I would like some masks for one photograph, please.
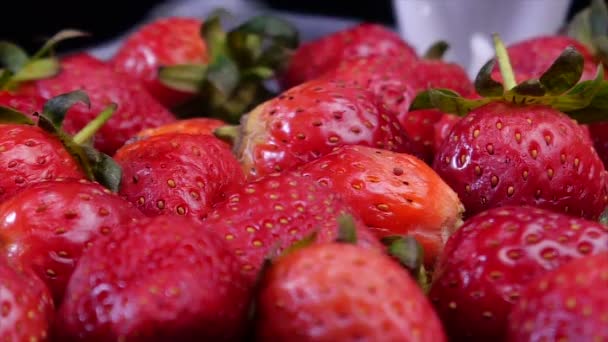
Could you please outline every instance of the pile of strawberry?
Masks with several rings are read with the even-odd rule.
[[[608,82],[604,78],[604,42],[608,29],[608,12],[602,0],[595,1],[572,22],[570,35],[543,36],[505,47],[495,34],[496,55],[472,82],[460,66],[440,60],[448,45],[439,41],[422,57],[390,30],[368,22],[299,46],[296,31],[281,19],[261,15],[224,32],[218,12],[206,20],[174,17],[151,22],[130,36],[111,60],[101,61],[83,52],[56,58],[52,46],[82,33],[64,30],[31,56],[12,43],[0,42],[0,313],[0,341],[608,341],[608,227],[604,224],[608,202]],[[266,85],[276,79],[283,89],[276,95]]]

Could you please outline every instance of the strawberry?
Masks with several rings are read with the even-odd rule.
[[[461,118],[457,116],[452,114],[443,113],[438,121],[433,124],[433,141],[432,139],[433,153],[439,150],[441,146],[445,140],[449,135],[453,127]],[[437,117],[437,114],[431,114],[432,116]],[[419,112],[417,111],[412,111],[411,113]],[[432,111],[431,109],[427,111]],[[416,116],[416,114],[413,115]]]
[[[6,259],[0,257],[0,341],[49,341],[49,332],[54,309],[53,303],[48,290],[43,283],[31,270],[10,264]]]
[[[245,322],[250,294],[240,275],[237,261],[219,238],[201,229],[197,223],[186,217],[162,217],[147,218],[122,227],[111,234],[98,239],[82,256],[69,282],[65,298],[58,312],[58,340],[115,341],[119,340],[138,341],[200,341],[239,340]]]
[[[604,253],[579,259],[561,267],[555,271],[538,278],[523,291],[522,296],[511,312],[509,322],[509,341],[517,342],[521,341],[542,340],[555,341],[564,340],[597,341],[608,340],[608,273],[608,253]]]
[[[212,135],[216,129],[225,125],[223,121],[211,118],[193,118],[191,119],[179,120],[175,122],[167,124],[154,128],[145,129],[137,134],[137,139],[153,136],[165,134],[179,133],[203,135],[205,134]]]
[[[300,240],[315,234],[318,242],[332,241],[336,237],[338,228],[337,217],[343,214],[350,214],[351,210],[336,193],[323,188],[310,179],[303,176],[297,172],[287,172],[280,174],[271,174],[247,185],[240,191],[229,196],[225,202],[217,204],[205,221],[206,227],[225,239],[229,247],[240,260],[243,273],[252,283],[265,260],[272,253],[279,252]],[[360,238],[360,244],[369,248],[380,249],[380,244],[358,219],[356,225]]]
[[[328,243],[302,248],[281,257],[269,269],[261,281],[257,304],[257,335],[260,341],[346,341],[355,340],[378,341],[446,341],[440,322],[424,294],[406,271],[396,262],[381,253],[345,243]]]
[[[414,49],[405,42],[394,32],[380,25],[368,23],[363,23],[344,30],[336,32],[316,40],[303,44],[295,51],[281,80],[284,88],[290,88],[297,85],[317,78],[336,68],[346,59],[376,55],[393,56],[401,56],[410,61],[414,61],[418,58]]]
[[[99,131],[95,137],[95,146],[103,152],[112,154],[130,138],[146,128],[154,127],[174,121],[174,116],[145,91],[138,82],[116,72],[107,64],[89,55],[83,53],[64,57],[61,61],[61,71],[56,77],[35,81],[36,93],[47,99],[62,93],[80,89],[85,90],[91,99],[91,112],[81,112],[81,116],[71,115],[66,116],[66,123],[77,130],[85,126],[92,118],[93,113],[97,113],[111,102],[117,103],[118,107],[116,114]]]
[[[486,211],[471,218],[449,238],[435,271],[429,295],[443,321],[448,333],[452,338],[473,341],[504,341],[507,325],[507,316],[511,307],[517,302],[528,283],[539,276],[573,259],[608,251],[608,228],[598,223],[530,207],[507,206]]]
[[[510,77],[504,86],[491,79],[492,61],[484,66],[476,79],[477,92],[484,97],[476,99],[465,99],[447,89],[433,90],[419,95],[414,102],[412,109],[433,108],[467,117],[456,123],[436,154],[433,165],[438,174],[457,192],[469,215],[491,208],[506,205],[529,205],[564,212],[587,218],[598,218],[608,203],[606,192],[606,172],[588,137],[580,126],[561,110],[568,111],[574,118],[585,119],[590,104],[603,99],[603,95],[596,97],[597,91],[602,85],[603,70],[599,70],[596,80],[576,84],[582,69],[582,57],[573,49],[566,49],[560,57],[540,79],[516,85],[512,73],[508,67],[508,58],[500,39],[495,37],[502,72]]]
[[[341,194],[345,200],[378,237],[384,237],[392,235],[412,235],[423,245],[427,265],[432,265],[450,234],[462,223],[461,216],[464,209],[455,192],[448,187],[431,168],[422,161],[410,155],[381,150],[362,146],[343,146],[331,153],[301,167],[302,174],[312,178],[335,193]]]
[[[158,81],[158,67],[182,64],[206,64],[209,58],[206,45],[200,34],[202,21],[194,18],[176,17],[170,17],[156,20],[144,25],[135,32],[128,36],[110,62],[114,69],[127,74],[139,80],[145,87],[147,91],[165,106],[172,107],[184,101],[192,95],[169,88]]]
[[[224,142],[210,135],[198,135],[174,133],[154,136],[126,145],[117,151],[115,159],[123,169],[120,194],[133,203],[147,216],[164,215],[184,215],[196,217],[203,217],[214,203],[223,200],[227,194],[240,189],[245,179],[240,166]]]
[[[350,82],[323,79],[308,82],[291,89],[277,97],[260,105],[244,117],[240,126],[241,136],[235,141],[235,151],[248,177],[254,179],[274,172],[286,170],[308,162],[328,153],[342,145],[363,145],[377,147],[395,151],[407,151],[409,142],[404,135],[395,116],[382,110],[371,93]]]
[[[105,110],[86,127],[74,137],[70,137],[64,132],[62,123],[65,113],[75,112],[69,107],[80,101],[88,102],[87,95],[79,91],[58,96],[44,103],[40,98],[6,93],[0,93],[0,101],[16,108],[5,107],[0,104],[0,113],[2,118],[0,126],[0,171],[4,176],[0,181],[0,203],[33,184],[58,178],[78,179],[85,178],[99,181],[113,190],[116,185],[112,177],[120,172],[107,157],[82,144],[114,113],[111,108]],[[28,111],[25,113],[20,112],[15,108]]]
[[[412,146],[414,153],[426,162],[432,164],[434,153],[436,149],[434,145],[435,141],[442,138],[436,138],[436,124],[449,114],[445,114],[438,110],[434,109],[422,109],[412,111],[403,116],[400,122],[404,130],[410,138],[412,142]]]
[[[85,181],[70,180],[62,181],[57,180],[35,184],[4,202],[0,206],[0,238],[3,242],[1,252],[9,259],[32,268],[51,290],[56,303],[60,302],[73,269],[85,247],[90,245],[97,237],[109,234],[112,230],[144,216],[126,201],[99,185]]]

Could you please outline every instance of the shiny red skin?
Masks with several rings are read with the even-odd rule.
[[[144,216],[125,200],[111,193],[100,185],[85,181],[69,180],[65,181],[54,181],[35,184],[0,205],[0,239],[2,243],[1,254],[11,260],[31,268],[44,281],[51,291],[56,304],[60,302],[73,269],[84,249],[98,237],[108,234],[118,227]]]
[[[592,219],[597,218],[606,206],[606,172],[588,137],[579,125],[562,113],[545,106],[523,106],[494,102],[475,109],[464,119],[457,123],[435,157],[434,168],[439,174],[459,195],[469,215],[502,205],[530,205]]]
[[[592,139],[596,150],[598,154],[603,162],[605,166],[608,166],[608,138],[606,138],[608,134],[608,123],[595,123],[587,126]]]
[[[244,176],[238,163],[225,143],[211,135],[196,135],[175,133],[155,136],[126,145],[115,153],[115,161],[124,169],[119,193],[148,216],[165,215],[183,215],[201,218],[206,215],[213,204],[225,199],[227,195],[240,189],[244,182]]]
[[[441,252],[448,237],[462,222],[461,218],[464,208],[456,195],[427,164],[411,155],[382,150],[361,146],[343,146],[335,151],[301,167],[302,174],[313,179],[333,192],[341,194],[344,199],[361,218],[366,225],[379,237],[395,235],[409,235],[415,237],[424,249],[425,264],[432,267],[436,258]]]
[[[20,191],[36,183],[60,178],[77,179],[86,178],[80,167],[57,138],[35,126],[16,124],[0,124],[0,174],[0,203],[10,198]]]
[[[539,340],[557,341],[561,340],[584,341],[597,341],[608,340],[608,253],[604,253],[579,259],[543,276],[531,283],[523,293],[521,299],[514,307],[510,314],[508,335],[509,341],[516,342]]]
[[[262,282],[258,302],[258,337],[260,341],[389,341],[446,341],[442,326],[430,303],[418,286],[400,265],[386,255],[347,244],[332,243],[300,249],[278,260],[269,270]]]
[[[582,80],[594,79],[599,61],[596,60],[591,52],[584,44],[570,37],[564,36],[540,36],[514,43],[508,46],[507,49],[512,67],[518,82],[524,81],[528,79],[540,77],[553,63],[566,48],[570,46],[574,47],[584,57],[584,66]],[[497,65],[491,76],[497,80],[503,80]]]
[[[144,130],[137,135],[138,138],[144,138],[152,136],[170,133],[183,133],[201,135],[207,134],[208,135],[214,135],[214,130],[227,124],[223,121],[218,119],[208,118],[192,118],[190,119],[178,120],[178,121],[157,127]]]
[[[206,64],[208,60],[206,44],[201,36],[202,21],[194,18],[176,17],[170,17],[156,20],[141,27],[127,38],[110,62],[115,70],[129,75],[139,80],[150,94],[167,107],[172,107],[188,99],[192,94],[174,90],[163,85],[158,79],[158,67],[181,64]]]
[[[69,283],[65,298],[58,312],[57,332],[60,341],[115,341],[123,339],[130,341],[202,341],[239,340],[246,319],[250,293],[240,276],[237,261],[219,238],[201,228],[198,223],[188,218],[162,216],[140,220],[99,239],[82,256]]]
[[[490,210],[471,218],[449,238],[435,271],[429,296],[442,319],[448,335],[455,340],[478,341],[505,341],[508,315],[512,306],[520,297],[526,285],[539,276],[576,258],[608,251],[608,229],[599,223],[536,208],[507,206]]]
[[[364,57],[376,55],[393,56],[402,56],[414,61],[418,59],[415,50],[405,42],[394,32],[380,25],[368,23],[363,23],[334,33],[313,41],[302,44],[295,52],[291,59],[287,69],[281,80],[284,88],[290,88],[297,85],[317,78],[338,67],[343,61],[351,58]]]
[[[242,120],[241,129],[242,134],[235,144],[235,151],[242,164],[248,178],[253,179],[275,172],[289,169],[318,158],[343,145],[363,145],[401,152],[409,152],[409,141],[404,134],[395,116],[381,109],[373,94],[352,83],[330,80],[314,80],[296,87],[258,106]]]
[[[53,301],[48,290],[44,284],[30,269],[17,266],[0,257],[0,335],[0,341],[49,341],[50,328],[54,313]]]
[[[439,150],[444,141],[449,135],[451,131],[454,126],[461,118],[458,116],[452,114],[448,114],[444,113],[438,121],[433,124],[433,139],[432,143],[433,147],[433,155]]]
[[[79,111],[80,115],[67,115],[64,122],[69,133],[74,133],[85,126],[113,101],[119,106],[111,119],[95,134],[95,146],[101,151],[111,155],[129,139],[144,129],[158,126],[174,121],[174,116],[163,106],[144,90],[141,84],[137,81],[114,71],[111,66],[85,53],[64,57],[61,61],[61,72],[53,78],[43,79],[35,82],[36,91],[41,96],[47,99],[65,93],[79,89],[85,90],[90,98],[92,107],[90,111]],[[84,105],[79,104],[74,107],[82,110]]]
[[[42,111],[45,101],[43,98],[36,96],[32,94],[28,94],[14,93],[6,91],[0,91],[0,105],[12,108],[29,116],[33,118],[33,113],[37,112],[39,113]]]
[[[421,110],[416,110],[409,112],[401,117],[400,123],[410,139],[412,143],[414,154],[418,156],[426,162],[432,165],[435,149],[434,143],[435,141],[435,125],[446,115],[438,110],[434,109],[425,109]]]
[[[383,249],[379,242],[341,198],[338,194],[321,187],[312,180],[304,177],[297,172],[287,172],[279,174],[271,174],[257,181],[247,184],[241,191],[230,196],[225,202],[217,204],[205,222],[206,227],[222,237],[241,263],[241,270],[250,283],[254,282],[265,258],[277,255],[286,248],[316,232],[317,236],[315,242],[321,243],[334,241],[337,236],[338,227],[337,218],[343,214],[350,214],[355,220],[359,242],[362,246],[379,250]]]

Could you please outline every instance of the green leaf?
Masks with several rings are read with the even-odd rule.
[[[592,0],[590,5],[589,20],[591,35],[592,37],[605,36],[608,32],[608,9],[604,0]]]
[[[292,253],[303,248],[304,248],[308,247],[312,245],[317,241],[318,232],[319,231],[315,230],[314,231],[302,239],[297,241],[293,244],[287,248],[281,253],[280,257],[282,257]]]
[[[447,42],[443,41],[437,41],[429,47],[425,53],[424,52],[423,58],[429,60],[441,60],[449,48],[449,44]]]
[[[354,219],[351,215],[347,214],[342,214],[337,218],[338,224],[338,234],[337,241],[340,242],[354,244],[357,242],[357,237],[356,224]]]
[[[81,146],[87,159],[87,162],[90,166],[92,174],[94,180],[115,193],[119,191],[122,177],[122,170],[119,164],[118,164],[109,156],[96,150],[90,146]]]
[[[539,81],[550,95],[555,95],[563,93],[577,84],[581,77],[583,72],[584,58],[574,47],[567,47],[553,63],[547,71],[541,76]]]
[[[158,77],[161,82],[170,88],[186,92],[195,93],[199,91],[206,79],[207,73],[207,65],[186,64],[182,65],[178,65],[167,67],[161,67],[159,70]]]
[[[298,33],[294,26],[282,19],[274,16],[266,15],[258,15],[236,28],[235,31],[258,35],[264,38],[267,38],[280,43],[285,46],[294,49],[299,45],[299,38]]]
[[[546,94],[547,91],[543,85],[539,80],[534,79],[526,81],[519,84],[512,89],[508,92],[506,94],[507,97],[511,96],[510,94],[521,96],[525,96],[540,97]]]
[[[23,124],[34,125],[35,123],[33,120],[24,114],[12,108],[5,106],[0,105],[0,124]]]
[[[586,8],[581,11],[575,15],[568,25],[567,30],[567,35],[573,38],[582,43],[593,50],[593,37],[590,20],[590,16],[591,8]]]
[[[472,100],[466,99],[452,91],[444,89],[430,89],[429,94],[430,100],[434,107],[445,113],[451,113],[460,116],[464,116],[472,110],[490,102],[492,98],[487,98]]]
[[[15,44],[5,41],[0,41],[0,66],[4,69],[6,69],[13,73],[17,73],[27,62],[29,58],[28,54],[21,48]]]
[[[240,31],[232,31],[227,34],[227,46],[233,59],[242,67],[250,67],[256,64],[256,60],[258,60],[263,52],[263,38],[259,36]]]
[[[232,93],[239,83],[240,78],[238,66],[230,59],[224,56],[219,56],[213,63],[208,66],[207,73],[207,81],[211,84],[223,94],[227,96]]]
[[[414,237],[410,236],[389,236],[382,239],[382,242],[388,247],[387,253],[398,261],[401,265],[407,269],[423,290],[425,292],[429,289],[429,282],[423,265],[424,257],[424,251],[422,247]]]
[[[201,31],[202,36],[206,44],[210,59],[212,61],[216,60],[218,57],[226,54],[226,33],[222,27],[221,22],[221,10],[217,10],[218,12],[209,17],[202,26]]]
[[[60,65],[58,60],[54,58],[43,58],[41,59],[33,60],[22,67],[12,78],[11,82],[19,82],[42,79],[51,77],[57,74],[60,69]]]
[[[408,110],[409,111],[419,110],[426,109],[431,109],[435,108],[432,102],[431,101],[430,95],[430,91],[425,91],[418,93],[414,99],[413,100]]]
[[[274,70],[268,67],[262,66],[256,66],[258,67],[254,67],[247,69],[243,70],[241,77],[244,79],[262,81],[271,78],[275,74]]]
[[[43,110],[43,116],[46,116],[52,124],[59,128],[61,126],[67,112],[72,106],[79,102],[84,104],[88,107],[90,107],[90,101],[88,95],[84,91],[78,90],[63,94],[62,94],[52,98],[45,103]]]
[[[588,106],[581,109],[568,112],[569,116],[582,124],[587,124],[591,123],[604,122],[608,121],[608,82],[603,80],[600,87]]]
[[[503,85],[499,82],[495,81],[492,77],[492,72],[496,64],[496,59],[491,59],[481,68],[477,75],[474,83],[477,93],[482,96],[486,97],[490,97],[501,96],[504,91]]]
[[[59,32],[54,35],[49,39],[46,42],[34,55],[31,59],[35,60],[47,55],[59,42],[70,39],[80,37],[88,36],[89,34],[85,32],[77,30],[71,29],[67,29]]]

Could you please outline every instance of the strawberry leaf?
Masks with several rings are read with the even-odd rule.
[[[110,156],[98,151],[91,146],[81,145],[83,151],[91,170],[93,179],[113,192],[119,192],[122,176],[122,169]]]
[[[35,122],[30,118],[24,114],[12,108],[5,106],[0,105],[0,124],[20,124],[35,125]]]
[[[43,115],[47,117],[56,127],[61,127],[66,114],[69,109],[77,103],[82,103],[90,108],[90,100],[87,94],[84,91],[79,90],[67,93],[56,96],[46,102],[43,108]]]
[[[240,78],[238,66],[229,58],[225,56],[219,56],[213,63],[208,66],[206,78],[208,82],[221,92],[223,95],[228,96],[232,93],[237,86]]]
[[[575,86],[582,76],[584,61],[583,57],[574,47],[567,47],[553,63],[547,71],[541,76],[539,80],[546,92],[551,95],[557,95],[561,94]]]
[[[304,248],[308,247],[312,245],[317,241],[318,232],[319,231],[315,230],[314,231],[305,237],[297,241],[290,246],[285,249],[280,255],[280,257],[282,257],[292,253],[303,248]]]
[[[52,50],[59,42],[70,39],[87,36],[89,34],[82,31],[71,29],[66,29],[57,33],[47,40],[45,44],[33,55],[31,59],[35,60],[43,57],[50,53]]]
[[[437,41],[430,46],[425,53],[424,52],[423,58],[429,60],[441,60],[449,48],[449,44],[447,42],[443,41]]]
[[[545,95],[547,91],[543,85],[539,80],[533,79],[532,80],[528,80],[521,83],[516,86],[507,93],[508,94],[512,93],[514,97],[518,94],[520,99],[527,96],[532,97],[540,97]]]
[[[496,64],[495,59],[491,59],[481,68],[476,78],[474,83],[476,91],[479,95],[486,97],[491,97],[500,96],[503,94],[504,90],[502,83],[495,81],[492,77],[492,72]]]
[[[237,32],[256,35],[264,39],[268,39],[275,43],[278,43],[289,48],[294,49],[298,46],[299,39],[297,30],[290,24],[286,21],[277,17],[265,15],[260,15],[253,18],[236,28],[234,31]]]
[[[387,236],[381,240],[387,247],[388,254],[396,260],[411,273],[411,274],[425,292],[428,290],[429,284],[423,264],[424,258],[424,250],[418,241],[414,238],[410,236]]]
[[[337,242],[347,243],[352,244],[356,244],[357,240],[356,224],[352,216],[347,214],[342,214],[337,218],[338,224],[338,231]]]
[[[4,41],[0,41],[0,66],[14,74],[18,72],[27,62],[29,58],[28,54],[23,49],[16,45],[10,42]]]
[[[185,64],[181,65],[178,65],[166,67],[160,67],[158,75],[160,81],[169,87],[178,90],[186,92],[195,93],[201,90],[207,75],[207,65],[198,64]]]
[[[11,79],[12,82],[21,82],[40,79],[47,78],[51,77],[57,74],[60,68],[59,61],[53,58],[40,58],[42,59],[33,60],[22,67],[21,70],[13,75]]]

